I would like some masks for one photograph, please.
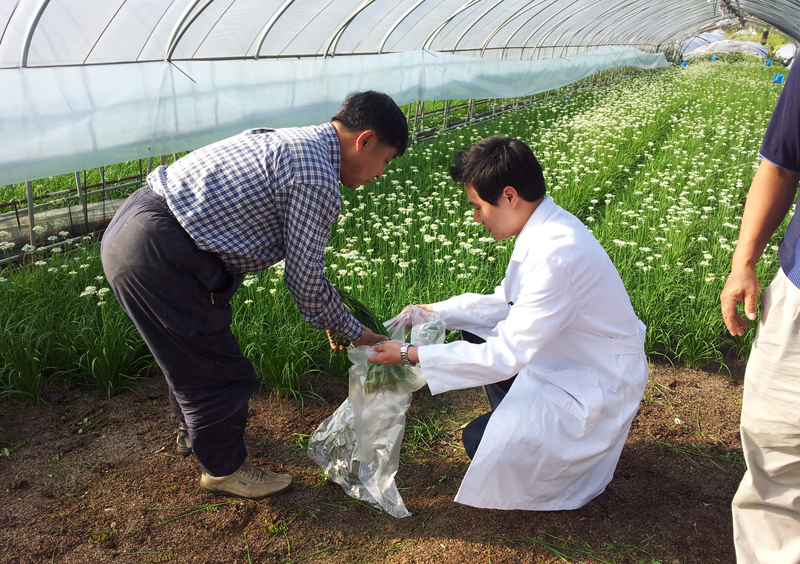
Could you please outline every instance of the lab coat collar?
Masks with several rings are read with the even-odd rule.
[[[545,196],[539,205],[530,216],[517,238],[510,260],[517,262],[522,262],[525,258],[529,249],[532,247],[535,234],[538,229],[546,220],[554,210],[556,205],[551,197]]]

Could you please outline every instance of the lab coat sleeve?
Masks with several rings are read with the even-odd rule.
[[[557,334],[570,324],[577,316],[577,297],[569,275],[556,258],[546,257],[536,267],[521,274],[519,295],[514,305],[509,307],[507,317],[499,322],[491,336],[482,344],[473,344],[462,341],[420,347],[418,351],[421,366],[432,394],[489,384],[505,380],[515,375]]]
[[[508,315],[509,306],[506,301],[502,283],[494,289],[494,294],[465,293],[434,304],[434,310],[442,319],[449,330],[469,330],[478,327],[494,327]]]

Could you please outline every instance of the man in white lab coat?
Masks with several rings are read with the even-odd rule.
[[[518,140],[497,136],[482,140],[461,151],[449,174],[464,186],[476,219],[498,240],[517,237],[504,279],[491,296],[469,293],[420,307],[439,313],[449,329],[462,331],[465,341],[419,347],[392,341],[372,347],[380,353],[369,360],[386,364],[420,364],[432,394],[484,385],[492,411],[470,423],[464,431],[464,445],[472,461],[455,500],[471,506],[501,509],[552,510],[577,509],[601,493],[610,481],[648,380],[648,364],[644,351],[645,327],[636,317],[622,282],[611,260],[589,230],[576,218],[547,198],[541,166],[528,146]]]

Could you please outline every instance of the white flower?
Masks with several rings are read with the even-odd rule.
[[[60,231],[59,234],[61,237],[66,238],[70,236],[70,233],[67,231]]]
[[[35,251],[36,247],[30,244],[27,244],[22,247],[22,251],[28,253]]]
[[[5,240],[11,239],[11,233],[7,231],[0,231],[0,239],[7,239]]]
[[[33,231],[38,234],[41,234],[45,232],[47,230],[42,226],[38,225],[33,227]]]
[[[37,266],[43,266],[47,263],[46,262],[42,260],[39,260],[34,263]]]
[[[100,288],[97,292],[98,297],[102,298],[103,297],[110,291],[110,288],[103,287],[105,288]]]
[[[97,292],[97,288],[94,286],[87,286],[84,291],[80,294],[80,297],[95,295]]]
[[[252,304],[253,302],[253,300],[252,299],[248,299],[243,302],[245,304]]]

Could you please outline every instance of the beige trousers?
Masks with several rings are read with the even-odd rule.
[[[800,292],[780,269],[775,279],[761,294],[762,314],[746,370],[741,420],[741,437],[747,469],[732,503],[734,538],[738,564],[800,564],[800,336]]]

